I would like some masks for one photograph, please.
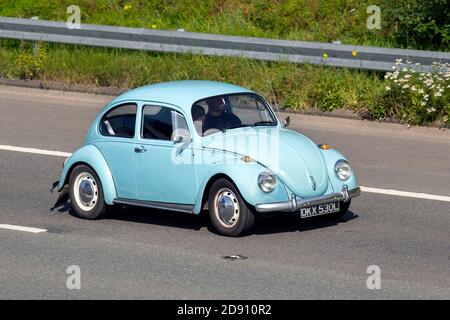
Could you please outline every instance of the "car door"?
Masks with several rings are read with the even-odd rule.
[[[139,200],[175,204],[194,205],[197,193],[195,174],[195,167],[193,161],[193,148],[185,117],[178,111],[171,107],[154,104],[142,106],[141,121],[141,128],[139,136],[136,141],[136,178]]]
[[[111,171],[115,185],[118,198],[131,199],[137,199],[137,190],[135,178],[135,159],[134,142],[136,130],[137,103],[124,103],[113,107],[104,114],[100,120],[99,129],[102,139],[94,143],[105,158]]]

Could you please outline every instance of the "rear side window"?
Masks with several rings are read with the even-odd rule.
[[[105,114],[102,118],[100,124],[100,133],[105,136],[119,137],[128,138],[133,138],[135,133],[136,114],[137,110],[137,104],[125,104],[114,108]]]

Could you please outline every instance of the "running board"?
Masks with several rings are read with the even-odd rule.
[[[149,201],[138,200],[118,198],[112,201],[115,204],[119,204],[135,206],[150,208],[166,210],[181,212],[188,213],[194,213],[194,205],[159,202]]]

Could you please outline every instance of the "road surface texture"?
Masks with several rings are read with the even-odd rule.
[[[63,157],[0,149],[0,224],[41,228],[48,232],[34,233],[0,228],[0,299],[30,298],[35,299],[145,298],[152,299],[304,299],[326,298],[353,299],[429,298],[450,299],[450,202],[413,196],[397,196],[396,190],[450,197],[450,132],[428,128],[408,128],[400,125],[321,117],[291,115],[291,128],[306,134],[318,143],[326,142],[340,150],[351,160],[361,186],[396,191],[389,194],[366,192],[353,201],[350,212],[340,221],[321,218],[302,220],[295,216],[268,218],[257,222],[252,234],[241,238],[226,238],[213,233],[206,217],[147,209],[128,208],[114,211],[108,218],[97,221],[85,221],[72,216],[70,206],[51,211],[57,195],[48,192],[49,185],[59,177]],[[68,152],[72,152],[81,145],[88,127],[101,107],[113,97],[9,87],[0,87],[0,145]],[[78,265],[81,271],[81,290],[69,290],[66,285],[67,267]],[[372,265],[380,266],[381,274],[381,289],[368,290],[367,283],[367,268]],[[224,256],[240,254],[248,258],[243,260],[224,260]]]

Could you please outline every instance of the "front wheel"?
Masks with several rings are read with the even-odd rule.
[[[104,199],[102,186],[97,175],[93,169],[84,165],[79,165],[71,173],[69,181],[69,193],[72,206],[77,216],[84,219],[88,219],[92,220],[101,218],[106,213],[106,206]]]
[[[217,231],[222,235],[235,237],[243,234],[253,226],[255,219],[254,213],[246,204],[235,185],[225,178],[221,178],[214,183],[211,188],[209,194],[209,212],[212,224]]]

